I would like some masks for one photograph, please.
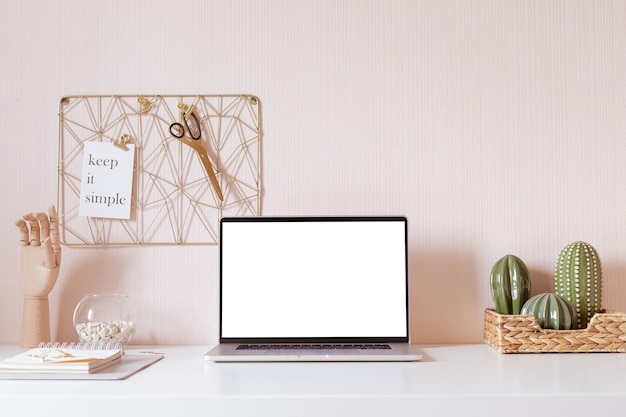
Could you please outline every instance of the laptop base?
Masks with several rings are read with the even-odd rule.
[[[422,356],[418,349],[409,344],[402,343],[398,344],[390,343],[391,349],[380,350],[358,349],[352,349],[348,350],[340,349],[291,349],[279,350],[275,349],[257,350],[237,350],[238,344],[219,344],[205,353],[204,360],[216,362],[333,362],[405,362],[422,360]]]

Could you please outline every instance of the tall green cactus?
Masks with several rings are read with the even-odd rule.
[[[596,251],[589,243],[578,241],[569,244],[560,252],[555,268],[555,293],[570,301],[577,314],[577,328],[586,328],[589,321],[594,314],[602,310],[602,269],[600,259]]]
[[[495,263],[491,270],[490,283],[492,297],[494,301],[497,312],[501,314],[520,314],[521,309],[524,304],[530,297],[530,289],[531,285],[530,276],[527,267],[521,259],[511,254],[504,256]]]

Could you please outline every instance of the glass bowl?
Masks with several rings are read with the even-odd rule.
[[[74,328],[78,337],[82,343],[120,343],[124,345],[130,342],[135,332],[134,307],[126,294],[86,294],[75,307],[73,318]]]

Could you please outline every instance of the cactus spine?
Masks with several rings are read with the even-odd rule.
[[[529,299],[531,283],[529,273],[527,267],[521,259],[513,255],[506,255],[497,261],[492,268],[490,279],[491,294],[494,301],[497,312],[501,314],[519,314],[524,303]]]
[[[559,295],[548,293],[543,293],[532,297],[522,306],[521,314],[526,315],[531,314],[535,316],[540,326],[544,329],[567,330],[573,329],[576,324],[576,313],[571,303],[567,300]]]
[[[589,243],[578,241],[569,244],[562,250],[558,258],[555,269],[555,292],[571,302],[577,314],[577,328],[586,328],[589,321],[594,314],[601,311],[602,295],[602,271],[600,259],[596,251]]]

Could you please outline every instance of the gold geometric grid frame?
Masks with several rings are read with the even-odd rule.
[[[70,96],[62,98],[59,108],[58,192],[57,197],[61,242],[68,246],[101,246],[165,244],[182,245],[189,244],[218,245],[219,219],[224,216],[260,216],[261,201],[260,164],[260,99],[251,95],[116,95],[111,96]],[[89,141],[109,142],[113,145],[127,140],[135,145],[135,155],[130,219],[116,219],[79,216],[83,152],[84,144]],[[209,177],[197,151],[173,135],[170,127],[174,122],[185,126],[185,119],[191,112],[185,114],[185,109],[191,109],[200,126],[201,142],[215,173],[221,196]]]

